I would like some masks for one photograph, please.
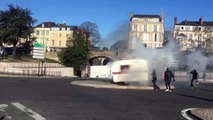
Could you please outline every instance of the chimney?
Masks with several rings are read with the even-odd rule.
[[[45,23],[43,21],[42,26],[43,27],[45,27]]]
[[[66,25],[66,21],[63,21],[63,25],[67,26]]]
[[[162,8],[162,11],[161,16],[163,23],[165,18],[163,17],[165,17],[164,14],[164,10]]]
[[[177,17],[175,15],[174,20],[174,25],[178,24],[177,23]]]
[[[203,26],[203,17],[200,17],[199,22],[200,26]]]

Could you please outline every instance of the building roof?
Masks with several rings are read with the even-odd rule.
[[[44,22],[40,24],[34,27],[56,27],[58,26],[54,23],[56,22]]]
[[[132,18],[156,18],[160,19],[161,22],[162,19],[160,15],[140,15],[142,14],[138,15],[140,14],[137,14],[133,15],[130,19],[131,22],[132,20]]]
[[[66,25],[66,23],[61,24],[57,24],[54,22],[44,22],[36,26],[34,27],[36,28],[41,27],[48,28],[55,27],[59,27],[62,28],[60,27],[70,28],[72,30],[77,30],[78,28],[78,26],[72,25]]]
[[[200,22],[198,21],[190,21],[184,20],[186,21],[183,21],[179,23],[175,24],[178,25],[183,25],[196,26],[200,26]],[[203,21],[203,25],[201,26],[213,26],[213,21]]]

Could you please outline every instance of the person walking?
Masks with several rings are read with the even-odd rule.
[[[169,92],[167,91],[171,92],[171,84],[170,86],[171,82],[172,78],[174,82],[175,80],[173,73],[168,69],[170,68],[166,68],[166,71],[164,73],[164,77],[166,89],[165,92]]]
[[[154,90],[159,90],[160,88],[156,85],[157,77],[155,69],[153,69],[152,74],[152,81]]]
[[[206,72],[204,70],[202,77],[203,81],[205,81],[206,76]]]
[[[195,69],[189,73],[193,74],[192,75],[191,84],[190,85],[191,89],[194,89],[195,85],[194,84],[195,79],[197,83],[198,81],[198,73]]]

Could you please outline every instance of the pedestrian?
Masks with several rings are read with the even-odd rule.
[[[160,88],[156,85],[157,77],[155,69],[153,69],[152,74],[152,81],[154,90],[159,90]]]
[[[172,74],[171,70],[168,69],[170,68],[166,68],[166,71],[164,73],[164,77],[166,89],[165,92],[169,92],[167,91],[171,92],[171,85],[170,85],[172,78],[174,82],[175,80],[173,73]]]
[[[190,85],[191,89],[194,89],[195,86],[194,83],[195,80],[198,84],[198,73],[195,69],[189,73],[193,74],[192,75],[191,84]]]
[[[204,70],[202,77],[203,81],[205,81],[206,76],[206,72]]]

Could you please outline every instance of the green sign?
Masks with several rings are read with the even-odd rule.
[[[34,47],[38,47],[45,48],[45,44],[41,44],[37,42],[36,41],[33,45]]]

